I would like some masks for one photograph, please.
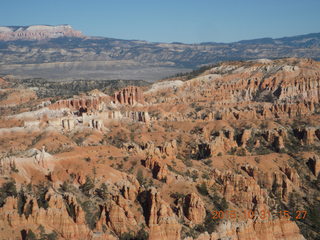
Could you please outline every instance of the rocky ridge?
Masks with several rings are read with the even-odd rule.
[[[80,31],[75,30],[69,25],[59,25],[55,26],[41,25],[34,25],[32,26],[24,26],[0,27],[0,41],[5,41],[28,40],[38,40],[36,41],[47,39],[65,37],[77,37],[79,38],[84,37]]]

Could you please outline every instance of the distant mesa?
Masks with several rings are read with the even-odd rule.
[[[85,36],[79,31],[75,30],[69,25],[59,25],[55,26],[43,25],[35,25],[31,26],[6,26],[0,27],[0,40],[3,41],[26,40],[41,40],[53,38],[64,37],[78,37],[80,38]]]
[[[320,61],[320,33],[316,33],[275,39],[267,38],[248,40],[231,43],[217,43],[213,42],[188,44],[176,42],[172,43],[150,42],[139,40],[116,39],[111,37],[101,37],[85,36],[79,31],[75,30],[69,25],[50,26],[46,25],[37,25],[33,26],[6,26],[0,27],[0,75],[11,75],[17,79],[40,78],[54,81],[69,80],[113,80],[117,79],[128,80],[142,80],[153,81],[193,70],[207,65],[225,61],[266,59],[276,59],[292,57],[303,58],[309,58]],[[118,101],[122,101],[120,93]]]

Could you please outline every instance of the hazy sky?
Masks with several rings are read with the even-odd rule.
[[[101,36],[126,39],[135,39],[162,42],[179,42],[194,43],[211,41],[218,42],[226,42],[265,37],[282,37],[316,32],[320,32],[320,0],[2,0],[1,4],[0,25],[22,25],[45,24],[53,25],[60,24],[71,24],[76,30],[81,30],[84,34],[92,36]]]

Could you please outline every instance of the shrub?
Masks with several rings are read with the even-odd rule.
[[[26,236],[26,240],[37,240],[37,238],[33,231],[29,229],[27,235]]]
[[[17,195],[16,184],[14,180],[12,181],[11,181],[4,183],[1,189],[1,191],[7,195],[8,196],[12,196],[16,197]]]
[[[176,140],[178,142],[176,143],[180,145],[182,142],[182,137],[183,136],[179,135]]]
[[[24,206],[26,202],[26,197],[23,189],[21,187],[21,189],[18,194],[18,199],[17,206],[19,215],[22,215],[23,214]]]
[[[118,170],[122,170],[124,166],[123,162],[121,162],[117,164],[117,168]]]
[[[213,217],[211,213],[212,212],[206,211],[206,216],[204,221],[203,224],[196,225],[194,229],[195,230],[200,233],[207,232],[210,234],[216,230],[216,226],[218,225],[219,221],[211,218]]]
[[[92,179],[88,176],[86,178],[86,182],[79,187],[79,188],[85,195],[90,196],[90,192],[94,187],[94,183]]]
[[[242,148],[237,151],[237,156],[246,156],[246,152],[244,148]]]
[[[311,225],[314,230],[317,231],[320,229],[320,216],[319,211],[320,207],[320,203],[316,203],[316,204],[311,205],[309,210],[308,212],[309,216],[309,220],[312,224]]]
[[[205,164],[210,166],[210,164],[211,166],[213,161],[210,159],[206,160],[205,159],[204,164]]]
[[[209,195],[210,199],[215,206],[216,209],[215,210],[223,211],[227,209],[228,208],[228,204],[225,198],[223,196],[222,198],[218,195],[215,193]]]
[[[183,160],[182,158],[183,163],[188,167],[192,167],[193,165],[192,160],[188,158],[184,158]]]
[[[93,201],[89,200],[82,203],[81,202],[81,206],[85,213],[85,219],[87,224],[92,231],[96,226],[96,222],[98,221],[100,213],[100,209],[99,208]]]
[[[197,171],[195,170],[194,169],[191,173],[190,170],[187,170],[185,173],[185,175],[192,178],[194,182],[195,181],[196,181],[199,176]]]
[[[189,132],[192,134],[194,134],[199,135],[203,133],[203,128],[199,127],[200,126],[196,126]]]
[[[222,120],[222,114],[220,112],[216,112],[214,115],[215,120]]]
[[[144,227],[142,227],[138,232],[136,235],[135,240],[147,240],[149,237],[148,231],[147,233],[144,229]]]
[[[0,207],[2,207],[5,203],[6,198],[10,196],[16,197],[17,195],[16,184],[14,180],[4,183],[0,189]]]
[[[208,193],[207,185],[205,183],[201,183],[201,184],[196,186],[197,189],[200,194],[204,196],[208,196],[209,192]]]
[[[46,209],[48,208],[48,202],[45,198],[45,196],[48,191],[48,187],[43,184],[41,184],[37,186],[37,200],[38,206],[43,208]]]
[[[70,186],[68,182],[64,181],[62,185],[61,184],[59,190],[63,192],[70,192]]]
[[[131,231],[126,233],[121,234],[119,238],[119,240],[147,240],[149,238],[149,234],[144,230],[144,225],[135,235],[135,233]]]
[[[254,159],[256,163],[260,163],[260,158],[259,157],[255,157]]]
[[[172,172],[183,176],[184,174],[181,172],[177,170],[173,167],[171,165],[167,165],[169,170]]]
[[[198,151],[196,155],[194,157],[199,160],[209,158],[211,155],[211,149],[209,144],[203,143],[202,144],[198,144]]]
[[[76,216],[75,207],[73,203],[71,204],[66,204],[66,208],[69,216],[74,220],[72,221],[76,221]]]
[[[124,143],[129,142],[129,138],[128,137],[124,131],[120,131],[119,133],[112,138],[111,135],[108,139],[111,144],[118,148],[122,148]]]
[[[229,150],[231,151],[228,151],[229,156],[230,155],[234,155],[236,153],[237,149],[236,147],[233,147]]]
[[[95,191],[95,194],[100,198],[103,200],[107,200],[108,196],[108,189],[106,184],[104,183],[102,183],[99,189],[98,187]]]
[[[58,235],[54,230],[53,232],[49,234],[45,234],[45,238],[43,239],[52,240],[57,240],[58,239]]]
[[[40,236],[39,240],[56,240],[58,236],[58,235],[54,230],[52,233],[48,234],[45,233],[45,230],[43,226],[41,224],[38,228],[40,232]]]
[[[170,196],[171,197],[176,200],[182,199],[186,196],[185,195],[181,193],[175,192],[176,193],[171,193]]]
[[[259,148],[255,148],[257,149],[255,150],[258,155],[265,155],[271,153],[272,153],[272,151],[265,147],[261,146]]]
[[[141,169],[139,169],[137,173],[137,179],[140,184],[141,185],[145,184],[145,180],[146,181],[143,176],[143,173]]]
[[[154,183],[152,179],[150,178],[148,183],[146,178],[145,181],[144,185],[146,186],[146,188],[152,187],[150,186],[154,186]],[[165,179],[161,179],[162,182],[164,182],[168,179],[166,177]]]
[[[202,176],[202,178],[207,179],[209,179],[210,178],[208,174],[209,173],[203,173]]]
[[[135,238],[134,233],[132,232],[126,232],[128,233],[124,233],[119,236],[119,240],[134,240]]]

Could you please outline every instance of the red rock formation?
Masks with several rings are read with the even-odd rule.
[[[317,178],[320,173],[320,157],[318,155],[314,155],[313,157],[309,159],[307,163],[310,169]]]
[[[208,121],[216,119],[229,120],[247,120],[260,119],[291,118],[299,116],[312,115],[315,110],[320,98],[320,93],[317,86],[319,86],[319,71],[320,67],[319,63],[305,59],[287,59],[265,62],[248,62],[244,63],[238,62],[228,63],[224,63],[219,66],[214,67],[198,77],[184,82],[178,86],[176,90],[170,90],[169,88],[164,97],[155,97],[154,91],[151,92],[154,96],[147,96],[149,103],[160,103],[162,102],[180,104],[187,104],[208,102],[212,103],[212,109],[216,109],[212,113],[208,113],[208,108],[204,111],[199,111],[191,117]],[[185,112],[177,111],[177,113],[170,112],[169,120],[182,119],[190,119],[190,112]]]
[[[242,148],[243,147],[245,147],[248,140],[250,139],[251,135],[251,130],[249,129],[245,129],[242,134],[241,139]]]
[[[141,88],[134,86],[129,86],[119,91],[114,93],[114,98],[113,102],[116,103],[124,104],[129,105],[133,105],[137,103],[139,103],[143,104],[144,102],[143,92],[142,92]]]
[[[131,208],[130,207],[128,202],[124,200],[122,196],[117,196],[115,201],[111,201],[107,204],[103,206],[98,228],[104,224],[110,228],[116,233],[120,235],[124,233],[132,231],[133,232],[139,231],[138,230],[138,225],[134,215]]]
[[[146,208],[147,214],[147,224],[150,229],[149,240],[159,240],[157,239],[165,240],[175,240],[180,239],[180,234],[181,226],[178,222],[172,210],[168,204],[164,200],[163,201],[159,192],[157,192],[155,188],[151,188],[148,192],[147,199],[147,204]]]
[[[137,154],[141,154],[143,153],[147,156],[154,156],[157,158],[172,158],[176,156],[177,150],[177,144],[176,140],[171,140],[173,141],[168,141],[161,145],[162,146],[156,146],[153,142],[149,142],[145,143],[142,147],[134,143],[126,144],[124,144],[124,149],[125,147],[126,151],[133,152]]]
[[[217,231],[210,235],[207,233],[202,234],[195,240],[217,240],[221,239],[244,240],[264,240],[268,239],[281,240],[305,240],[305,238],[300,234],[300,230],[295,222],[288,221],[285,219],[276,219],[272,221],[264,221],[264,222],[248,220],[248,221],[242,223],[238,223],[226,222],[219,225]],[[194,238],[187,238],[184,240],[191,240]]]
[[[152,171],[153,177],[159,180],[163,180],[167,182],[168,182],[168,169],[167,164],[163,163],[160,159],[154,156],[150,155],[151,156],[148,156],[146,160],[143,161],[143,165],[148,168]]]
[[[21,237],[20,231],[27,229],[32,229],[35,233],[40,224],[44,226],[45,229],[54,229],[58,234],[60,239],[76,240],[77,239],[89,239],[93,236],[93,232],[88,227],[85,222],[85,215],[82,209],[76,201],[74,197],[66,195],[64,200],[61,195],[58,195],[50,191],[45,196],[48,202],[48,209],[40,208],[39,207],[36,199],[32,197],[28,197],[24,208],[24,212],[28,209],[29,215],[19,215],[17,208],[17,199],[11,197],[7,198],[4,207],[0,209],[0,225],[3,226],[0,230],[0,236],[13,236],[15,239]],[[72,208],[75,214],[74,218],[69,215],[66,207],[66,203],[71,208]],[[109,235],[103,234],[107,239],[111,239]]]
[[[83,111],[95,110],[99,110],[102,107],[101,104],[105,104],[110,103],[111,99],[108,95],[103,97],[101,96],[97,97],[87,96],[85,97],[76,97],[71,99],[61,100],[58,101],[54,103],[49,106],[50,109],[59,109],[68,108],[75,111],[79,111],[80,109]]]
[[[284,141],[282,136],[278,136],[276,137],[275,138],[274,145],[278,152],[279,151],[280,151],[285,148]]]
[[[206,211],[204,203],[200,197],[195,193],[191,193],[186,196],[184,200],[184,207],[185,211],[184,211],[187,218],[194,224],[201,224],[205,218],[206,214]]]
[[[215,132],[210,134],[212,135],[211,139],[210,147],[211,151],[211,154],[214,156],[218,155],[220,153],[225,154],[231,150],[231,149],[239,147],[238,146],[238,145],[234,138],[234,130],[230,128]]]

